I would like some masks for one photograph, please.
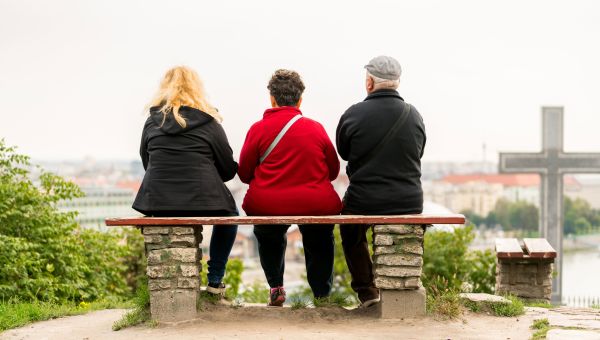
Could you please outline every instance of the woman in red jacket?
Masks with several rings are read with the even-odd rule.
[[[241,180],[249,185],[242,207],[248,215],[332,215],[339,214],[342,208],[342,204],[331,183],[338,175],[340,164],[334,147],[322,125],[315,121],[304,117],[299,109],[302,99],[302,94],[305,87],[298,73],[290,70],[276,70],[268,84],[272,108],[266,110],[262,119],[253,125],[248,132],[240,155],[238,174]],[[326,297],[330,294],[333,278],[333,256],[334,248],[333,225],[300,225],[305,253],[308,282],[316,298]],[[270,287],[269,306],[281,306],[285,300],[285,291],[283,287],[284,259],[287,242],[286,233],[290,225],[255,225],[254,232],[257,239],[261,263]]]

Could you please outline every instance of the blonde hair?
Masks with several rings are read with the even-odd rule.
[[[172,113],[179,126],[186,127],[187,124],[185,119],[179,112],[180,106],[188,106],[202,111],[210,115],[219,122],[223,121],[222,117],[214,107],[208,102],[202,81],[196,72],[187,66],[176,66],[167,71],[162,80],[159,89],[146,108],[157,106],[161,107],[160,111],[163,115],[163,124],[168,114]]]

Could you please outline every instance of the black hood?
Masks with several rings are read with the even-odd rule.
[[[208,114],[200,110],[185,106],[180,106],[179,113],[186,121],[186,128],[182,127],[175,119],[172,113],[167,114],[166,117],[160,112],[161,106],[150,107],[150,115],[152,119],[160,128],[164,132],[168,134],[178,134],[210,122],[215,119]]]

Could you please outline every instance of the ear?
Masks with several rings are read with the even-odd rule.
[[[275,108],[279,107],[274,97],[274,96],[271,95],[270,98],[270,100],[272,108]]]
[[[300,109],[301,103],[302,105],[302,99],[304,98],[300,97],[295,107],[298,109]]]
[[[374,81],[372,77],[368,76],[367,75],[366,82],[366,87],[367,93],[371,93],[369,92],[373,91],[374,85]]]

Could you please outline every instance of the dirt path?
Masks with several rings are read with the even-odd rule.
[[[248,307],[237,309],[228,307],[206,310],[202,318],[192,322],[177,325],[161,326],[155,328],[141,327],[130,328],[116,332],[111,331],[112,323],[121,317],[125,310],[109,310],[94,312],[85,315],[40,322],[0,334],[1,340],[36,339],[138,339],[142,340],[157,339],[339,339],[347,340],[358,339],[530,339],[532,332],[529,328],[533,320],[546,317],[554,324],[591,326],[593,336],[600,333],[595,333],[596,321],[600,323],[600,313],[563,310],[528,309],[527,314],[517,318],[504,318],[468,313],[458,320],[448,321],[439,321],[432,318],[396,320],[380,320],[368,314],[359,314],[343,310],[326,308],[294,310],[289,308],[275,309]],[[561,339],[561,330],[551,338]]]

